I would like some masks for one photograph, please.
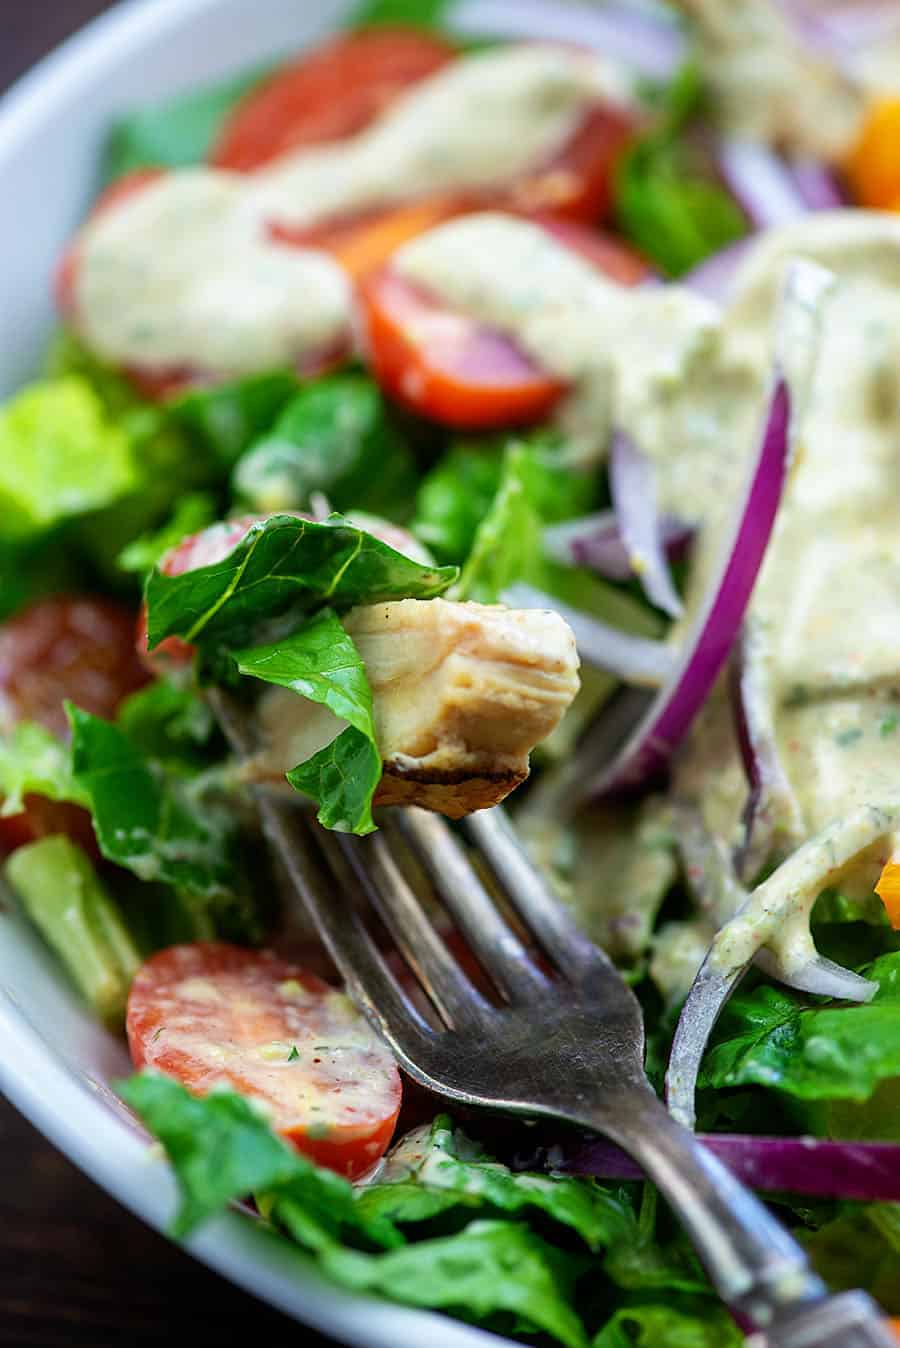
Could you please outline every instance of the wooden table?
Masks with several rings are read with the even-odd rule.
[[[232,1343],[262,1343],[271,1348],[289,1345],[305,1348],[335,1348],[332,1342],[292,1322],[215,1276],[133,1218],[79,1172],[0,1097],[0,1346],[11,1348],[129,1348],[133,1345],[189,1344],[196,1348],[221,1348]],[[105,0],[0,0],[0,91],[45,52],[110,4]]]

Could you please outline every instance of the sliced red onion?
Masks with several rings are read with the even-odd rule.
[[[730,300],[736,274],[755,241],[752,237],[739,240],[714,254],[681,278],[679,283],[710,300],[723,306]]]
[[[782,375],[777,377],[758,454],[754,458],[751,475],[738,503],[716,584],[682,647],[676,673],[654,701],[613,761],[603,766],[587,783],[587,794],[595,796],[640,785],[662,771],[705,700],[727,656],[737,632],[763,558],[783,490],[788,458],[789,394]],[[585,758],[590,754],[589,743],[585,745]]]
[[[545,556],[564,565],[579,565],[593,570],[609,579],[626,580],[633,574],[628,551],[623,540],[619,522],[613,510],[607,510],[547,527],[543,534],[543,548]],[[669,515],[660,515],[658,521],[666,556],[674,560],[683,557],[693,536],[693,528]]]
[[[846,205],[846,199],[831,169],[821,161],[811,156],[804,156],[791,159],[788,167],[798,193],[810,211],[837,209]]]
[[[764,142],[739,138],[731,138],[721,141],[718,150],[718,160],[724,180],[756,229],[764,229],[788,223],[808,213],[808,208],[793,177],[784,162]]]
[[[640,450],[624,432],[618,431],[614,436],[610,456],[610,486],[615,511],[632,572],[637,576],[649,601],[675,619],[683,614],[683,605],[674,585],[667,561],[661,524],[657,508],[655,470],[652,460]]]
[[[638,718],[622,744],[611,738],[602,713],[579,752],[578,774],[583,795],[591,797],[632,789],[660,775],[708,695],[737,636],[765,553],[783,492],[790,455],[790,395],[781,365],[782,346],[794,344],[797,325],[810,320],[832,278],[815,264],[797,260],[790,269],[776,329],[776,358],[767,414],[757,448],[723,534],[724,544],[714,578],[698,615],[683,638],[674,674],[647,707],[631,704]],[[609,713],[621,714],[612,701]]]
[[[501,600],[511,607],[525,609],[554,610],[572,627],[580,657],[588,665],[614,673],[626,683],[657,687],[670,677],[675,657],[671,648],[662,642],[626,633],[558,600],[553,596],[528,584],[516,582],[501,593]]]
[[[738,1178],[752,1188],[766,1192],[782,1191],[812,1196],[873,1201],[897,1201],[900,1197],[900,1144],[889,1142],[865,1142],[826,1140],[809,1137],[778,1137],[759,1135],[704,1134],[698,1138]],[[638,1179],[643,1175],[639,1166],[614,1144],[597,1138],[577,1144],[551,1148],[545,1155],[544,1165],[564,1173],[607,1179]]]
[[[551,6],[544,0],[457,0],[448,14],[448,27],[464,35],[526,38],[573,43],[598,50],[612,62],[619,62],[650,78],[666,81],[676,72],[686,55],[687,43],[685,30],[659,7],[641,7],[615,0],[601,8],[555,0]]]

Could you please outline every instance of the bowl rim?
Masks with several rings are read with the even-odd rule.
[[[136,1124],[102,1098],[106,1088],[89,1079],[79,1081],[28,1017],[27,1007],[0,981],[0,1092],[62,1153],[134,1215],[165,1235],[178,1200],[175,1181],[167,1165],[151,1150]],[[351,1292],[328,1281],[300,1250],[234,1211],[212,1219],[180,1246],[222,1276],[299,1321],[361,1348],[421,1348],[424,1343],[440,1344],[442,1348],[493,1348],[512,1341],[433,1312],[413,1309]],[[71,34],[14,81],[0,97],[0,162],[21,148],[49,117],[62,115],[74,96],[115,61],[127,59],[169,29],[183,29],[222,0],[122,0]]]

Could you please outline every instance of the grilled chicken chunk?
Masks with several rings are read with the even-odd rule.
[[[376,804],[416,804],[456,818],[499,802],[527,777],[529,751],[555,728],[579,689],[578,662],[573,634],[557,613],[445,601],[409,599],[354,609],[343,621],[362,657],[373,692],[377,737],[384,767]],[[281,689],[271,689],[261,699],[260,718],[267,748],[249,765],[254,779],[281,779],[285,772],[329,742],[344,725],[326,709]]]

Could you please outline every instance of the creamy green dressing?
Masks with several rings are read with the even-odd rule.
[[[852,62],[836,63],[832,52],[818,50],[807,34],[796,26],[778,0],[677,0],[695,21],[699,39],[699,59],[710,88],[719,120],[730,134],[767,142],[828,159],[839,158],[852,144],[864,117],[867,100],[874,93],[900,90],[900,51],[896,45],[873,41],[868,47],[854,52]]]
[[[185,366],[228,376],[300,363],[349,339],[352,322],[351,289],[340,267],[323,252],[280,244],[270,236],[269,223],[298,226],[434,192],[499,187],[545,162],[565,143],[590,106],[603,99],[628,104],[634,97],[627,79],[599,55],[533,42],[464,56],[413,88],[368,129],[337,144],[292,152],[252,175],[240,175],[202,167],[171,173],[88,222],[80,239],[75,299],[82,335],[95,352],[112,362],[162,370]]]
[[[407,243],[395,254],[391,264],[398,273],[453,308],[509,335],[545,369],[573,385],[557,415],[579,458],[597,458],[605,448],[614,424],[630,431],[641,446],[654,455],[669,454],[670,407],[708,359],[718,340],[719,317],[714,305],[680,287],[624,287],[600,275],[597,268],[534,223],[497,212],[485,212],[455,219]]]
[[[762,239],[738,277],[734,300],[723,318],[722,357],[759,374],[770,357],[768,335],[773,307],[787,260],[798,253],[826,264],[839,278],[825,304],[818,359],[798,437],[798,456],[750,610],[761,643],[779,753],[799,818],[802,864],[782,869],[756,891],[738,920],[724,931],[718,953],[723,964],[744,958],[749,948],[769,944],[786,970],[797,970],[813,953],[808,921],[813,901],[822,890],[839,882],[841,893],[858,898],[870,894],[882,864],[896,847],[897,746],[900,700],[900,553],[897,546],[897,503],[900,484],[900,409],[894,372],[900,367],[900,219],[875,213],[847,211],[814,216]],[[703,711],[676,768],[675,792],[698,803],[707,827],[730,846],[739,843],[746,790],[725,690],[720,688]]]

